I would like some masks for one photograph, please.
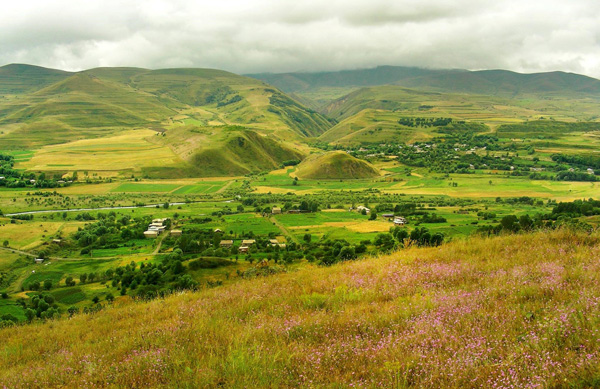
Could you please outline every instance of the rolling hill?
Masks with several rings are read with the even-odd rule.
[[[429,139],[436,135],[434,128],[408,127],[399,124],[402,118],[409,117],[434,118],[450,118],[457,121],[463,121],[475,131],[493,132],[501,125],[548,118],[559,121],[569,122],[584,121],[597,121],[600,116],[599,99],[592,96],[567,97],[563,96],[554,96],[518,98],[480,94],[462,93],[448,93],[410,89],[402,86],[387,85],[361,88],[333,101],[322,108],[323,113],[339,121],[336,125],[320,136],[319,140],[329,143],[346,144],[372,144],[390,142],[410,142]]]
[[[184,176],[193,171],[200,171],[203,175],[228,172],[234,175],[278,167],[282,160],[298,158],[306,152],[292,150],[290,144],[309,137],[318,137],[336,122],[327,118],[261,81],[215,69],[170,69],[152,70],[137,68],[97,68],[75,73],[56,71],[24,65],[9,65],[2,68],[7,80],[0,88],[14,88],[13,78],[21,80],[23,93],[0,99],[0,140],[3,149],[21,149],[34,150],[57,144],[67,144],[88,139],[98,139],[93,146],[99,148],[104,138],[112,149],[115,137],[135,129],[151,129],[168,136],[163,145],[171,148],[185,161],[191,161],[191,155],[198,155],[191,166],[181,166]],[[220,130],[233,127],[244,128],[240,140],[250,136],[245,153],[223,140],[231,133],[220,134]],[[182,139],[182,133],[190,136],[207,132],[212,135],[202,138],[202,144]],[[228,156],[209,163],[208,154]],[[55,150],[42,150],[42,154],[60,156]],[[139,132],[147,142],[156,143],[154,138]],[[27,89],[37,82],[42,87],[31,91]],[[168,139],[178,139],[181,144],[177,145]],[[184,142],[198,148],[190,149],[189,145],[181,147]],[[58,160],[55,165],[68,165]],[[149,160],[149,167],[156,164]],[[199,163],[207,164],[204,168]]]
[[[368,162],[356,158],[343,151],[333,151],[325,153],[311,155],[299,164],[295,172],[296,177],[307,179],[360,179],[377,177],[380,175],[377,169]]]
[[[36,66],[21,64],[11,64],[0,67],[0,95],[16,95],[33,92],[65,79],[72,75],[73,73],[60,70],[50,69]]]

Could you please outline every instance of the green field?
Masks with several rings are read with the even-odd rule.
[[[182,186],[175,184],[158,184],[160,183],[152,184],[144,184],[130,183],[126,183],[120,185],[116,188],[111,191],[116,192],[127,192],[125,193],[134,192],[171,192],[178,188]]]

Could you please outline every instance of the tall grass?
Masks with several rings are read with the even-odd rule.
[[[197,292],[181,294],[147,303],[124,303],[92,315],[81,315],[68,319],[0,330],[0,386],[14,387],[93,386],[140,387],[410,387],[588,387],[600,385],[599,345],[600,317],[600,234],[586,235],[563,230],[493,238],[476,238],[427,249],[411,248],[391,255],[325,268],[310,267],[299,271]]]

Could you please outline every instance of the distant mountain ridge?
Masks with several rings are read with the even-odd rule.
[[[581,93],[596,95],[600,95],[600,80],[583,75],[558,71],[552,72],[526,74],[505,70],[484,70],[476,71],[449,69],[428,69],[411,67],[391,66],[380,66],[372,69],[348,70],[333,72],[264,74],[253,74],[247,75],[262,80],[277,87],[287,93],[301,93],[313,89],[327,87],[362,87],[388,85],[395,85],[429,91],[450,92],[495,95],[510,97],[529,94],[550,93],[566,94]]]

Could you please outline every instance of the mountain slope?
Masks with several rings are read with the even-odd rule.
[[[276,74],[268,73],[248,75],[251,77],[257,78],[277,87],[286,93],[290,93],[304,91],[312,88],[325,87],[359,87],[392,84],[396,84],[401,80],[424,76],[439,74],[444,74],[463,71],[434,70],[412,67],[386,66],[380,66],[371,69],[347,70],[332,72],[298,73],[290,73]]]
[[[74,73],[54,69],[50,69],[31,65],[21,64],[11,64],[0,67],[0,95],[22,94],[32,92],[43,88],[54,83],[62,80],[72,75]]]
[[[0,383],[8,387],[63,387],[67,386],[154,387],[168,386],[189,387],[493,387],[497,386],[596,387],[600,369],[595,356],[600,354],[600,344],[597,340],[600,286],[597,281],[600,236],[558,231],[455,241],[440,247],[424,249],[410,248],[391,255],[322,268],[306,265],[304,269],[279,275],[235,282],[233,273],[227,285],[191,293],[182,293],[145,303],[133,303],[119,297],[115,303],[101,311],[43,323],[0,329],[0,341],[5,352],[0,354]]]
[[[480,94],[509,97],[548,93],[565,96],[581,94],[590,94],[596,96],[600,96],[600,80],[577,74],[561,72],[555,72],[524,74],[503,70],[486,70],[471,72],[459,72],[444,74],[435,74],[404,80],[398,83],[403,86],[427,90]]]
[[[243,125],[280,140],[299,139],[306,137],[317,137],[333,125],[328,119],[268,85],[254,79],[215,69],[170,69],[152,70],[137,68],[96,68],[74,74],[29,66],[13,65],[2,68],[6,75],[5,84],[0,78],[0,88],[14,88],[12,83],[20,74],[46,77],[47,84],[55,78],[59,80],[31,93],[25,93],[13,98],[0,100],[0,129],[4,130],[0,137],[8,148],[29,148],[98,136],[113,135],[114,131],[143,127],[163,130],[191,123],[202,126]],[[21,81],[28,85],[34,83],[36,78],[27,76]],[[40,127],[47,129],[42,136],[38,136]]]
[[[362,87],[389,85],[397,85],[424,91],[434,91],[446,93],[464,93],[508,97],[549,94],[566,97],[579,97],[583,94],[600,98],[600,80],[574,73],[554,72],[524,74],[503,70],[488,70],[478,71],[439,69],[438,70],[406,67],[382,66],[371,69],[332,72],[310,73],[258,74],[252,76],[276,86],[286,93],[294,93],[303,98],[318,102],[320,106]]]

